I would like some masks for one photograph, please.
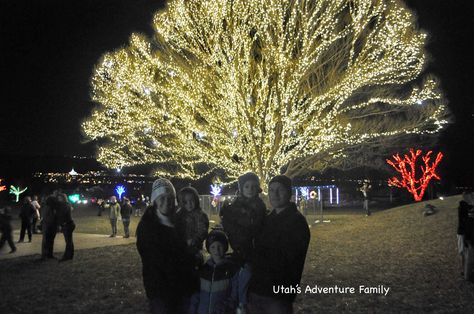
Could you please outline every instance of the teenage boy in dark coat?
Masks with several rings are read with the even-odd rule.
[[[291,195],[291,179],[285,176],[280,175],[273,178],[269,184],[269,198],[273,211],[265,218],[263,227],[255,242],[255,250],[252,258],[253,272],[249,287],[249,313],[293,313],[293,303],[297,292],[284,293],[280,290],[275,292],[274,287],[295,288],[300,282],[310,238],[309,228],[305,218],[297,209],[295,204],[290,201]]]

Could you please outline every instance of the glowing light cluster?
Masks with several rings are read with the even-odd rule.
[[[303,198],[307,200],[308,198],[309,200],[309,196],[310,192],[308,187],[300,187],[299,189]]]
[[[72,194],[68,196],[69,201],[74,204],[79,202],[80,200],[80,195],[78,194]]]
[[[6,186],[5,185],[1,185],[1,184],[3,180],[4,179],[0,179],[0,192],[5,191],[6,190]]]
[[[389,185],[407,189],[413,196],[416,201],[421,201],[428,185],[431,179],[435,179],[440,180],[440,177],[435,172],[437,167],[444,155],[439,151],[434,162],[430,164],[430,162],[432,151],[428,151],[426,155],[422,156],[422,160],[425,166],[420,166],[421,176],[417,180],[416,165],[417,158],[423,153],[419,150],[410,149],[410,155],[405,154],[403,159],[397,154],[392,156],[393,161],[388,159],[386,160],[395,170],[401,174],[401,179],[393,177],[387,181]]]
[[[211,188],[210,194],[214,196],[215,199],[218,196],[220,196],[222,192],[222,184],[213,184],[210,186]]]
[[[139,34],[132,34],[128,46],[104,55],[92,78],[92,98],[99,105],[82,125],[86,135],[100,144],[97,160],[111,168],[153,163],[157,175],[196,178],[204,176],[218,168],[225,170],[230,179],[248,171],[256,172],[264,183],[286,166],[286,174],[292,176],[311,169],[320,170],[328,165],[352,160],[350,149],[361,144],[386,143],[388,138],[395,139],[412,134],[431,134],[440,130],[446,122],[447,112],[434,77],[420,77],[425,65],[424,47],[426,35],[416,29],[413,14],[399,0],[324,0],[318,1],[250,0],[244,1],[222,0],[170,0],[166,8],[156,14],[153,21],[155,36],[151,39]]]
[[[122,195],[124,194],[126,190],[124,186],[122,185],[117,185],[115,189],[115,191],[117,194],[120,201],[122,199]]]
[[[9,193],[15,195],[15,202],[18,202],[19,200],[19,196],[27,190],[27,187],[26,187],[22,190],[20,186],[16,187],[12,185],[11,184]]]

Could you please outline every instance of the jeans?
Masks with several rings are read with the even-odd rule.
[[[20,239],[18,240],[23,241],[24,241],[25,233],[26,230],[27,232],[29,241],[31,242],[32,236],[32,220],[30,219],[26,219],[22,218],[21,220],[21,224]]]
[[[37,217],[34,217],[32,223],[32,233],[35,234],[39,232],[37,232],[37,228],[38,218]]]
[[[74,253],[74,248],[73,239],[72,235],[75,228],[75,225],[73,221],[70,222],[65,224],[62,228],[63,233],[66,244],[65,251],[63,256],[62,259],[65,260],[73,259]]]
[[[369,207],[369,201],[368,199],[364,199],[363,205],[363,209],[366,211],[366,215],[370,216],[371,214]]]
[[[114,235],[114,237],[117,233],[117,218],[110,218],[111,225],[112,229],[112,235]]]
[[[57,230],[57,226],[55,224],[53,225],[47,225],[43,224],[42,231],[43,236],[42,239],[42,250],[41,252],[42,258],[53,258],[54,241],[56,234]]]
[[[250,272],[252,271],[250,265],[246,262],[242,267],[239,272],[238,283],[238,287],[239,302],[243,304],[247,304],[248,302],[248,288],[252,273]]]
[[[124,218],[126,219],[122,219],[123,224],[124,228],[124,233],[125,237],[129,237],[129,231],[130,219]]]

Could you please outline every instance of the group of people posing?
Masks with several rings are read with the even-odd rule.
[[[207,215],[201,210],[197,191],[191,187],[182,188],[177,195],[173,186],[167,179],[159,178],[152,185],[151,204],[146,210],[137,227],[137,246],[143,266],[143,279],[151,313],[292,313],[296,293],[284,293],[276,287],[296,288],[300,282],[310,238],[309,228],[305,218],[291,201],[292,182],[288,177],[281,175],[272,178],[269,183],[268,193],[271,210],[267,210],[266,206],[258,194],[262,192],[258,176],[253,173],[247,173],[239,177],[239,194],[232,202],[223,206],[220,213],[221,225],[208,233],[209,223]],[[204,263],[202,251],[203,244],[211,257]],[[227,254],[230,247],[233,253]]]

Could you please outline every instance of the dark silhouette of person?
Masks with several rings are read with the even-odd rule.
[[[31,203],[31,199],[28,195],[24,199],[20,212],[19,216],[21,219],[21,224],[20,237],[18,242],[24,242],[25,232],[27,232],[29,241],[30,243],[32,240],[32,228],[33,218],[35,213],[35,209]]]
[[[130,234],[129,231],[130,219],[133,212],[133,208],[131,204],[129,199],[127,197],[123,197],[123,202],[120,210],[121,212],[122,221],[124,228],[124,238],[129,238]]]
[[[54,258],[53,252],[54,246],[54,240],[57,232],[58,226],[57,221],[56,212],[59,206],[58,201],[55,195],[49,195],[46,199],[42,208],[42,244],[41,259]]]
[[[60,226],[63,233],[66,244],[65,251],[63,257],[59,260],[60,262],[70,260],[72,260],[74,255],[73,232],[76,226],[72,218],[72,206],[68,201],[66,195],[60,192],[57,197],[57,209],[56,213],[58,225]]]
[[[12,236],[11,215],[11,208],[7,207],[3,209],[3,212],[0,212],[0,231],[2,235],[0,239],[0,250],[2,249],[6,241],[9,245],[11,250],[9,253],[13,253],[17,250],[14,244]]]

